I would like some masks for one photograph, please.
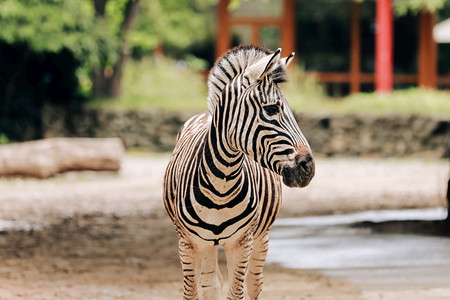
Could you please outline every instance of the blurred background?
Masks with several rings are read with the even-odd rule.
[[[96,107],[132,109],[157,108],[173,111],[205,110],[205,78],[215,59],[232,46],[251,43],[274,49],[282,46],[284,55],[296,51],[296,64],[291,73],[291,83],[284,88],[296,112],[337,112],[342,113],[365,112],[432,114],[449,114],[448,95],[445,91],[450,87],[450,43],[449,30],[450,4],[444,0],[361,1],[331,0],[304,1],[299,0],[229,1],[221,0],[145,1],[70,0],[48,1],[2,0],[0,6],[0,91],[0,128],[1,142],[29,140],[49,136],[47,125],[50,121],[45,108],[56,108],[65,111]],[[74,129],[78,124],[63,124],[71,135],[82,135]],[[380,99],[374,91],[386,94]],[[65,122],[69,123],[74,116],[68,115]]]
[[[290,81],[281,85],[316,158],[316,177],[307,189],[284,189],[282,214],[273,229],[263,299],[448,299],[450,275],[448,198],[450,182],[450,0],[52,0],[0,0],[0,177],[0,201],[0,299],[180,299],[182,278],[177,255],[177,238],[162,204],[162,178],[181,125],[196,113],[206,110],[207,76],[216,59],[238,44],[257,44],[274,50],[281,46],[283,57],[295,51],[295,62],[288,72]],[[49,160],[61,165],[82,159],[83,165],[66,166],[64,170],[83,169],[77,172],[7,173],[19,164],[25,169],[47,169]],[[45,147],[27,142],[50,141]],[[77,138],[93,138],[88,142],[74,142]]]

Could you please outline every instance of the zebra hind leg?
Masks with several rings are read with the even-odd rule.
[[[225,252],[227,260],[228,278],[228,289],[227,300],[239,300],[244,299],[244,283],[247,271],[249,259],[252,251],[252,244],[253,242],[251,234],[247,234],[235,243],[231,245],[225,245]]]
[[[198,250],[196,246],[191,242],[185,239],[180,237],[179,242],[179,254],[180,260],[182,267],[184,281],[183,288],[183,300],[199,300],[199,294],[200,270],[201,258],[198,257]]]
[[[263,269],[267,255],[268,251],[268,242],[269,244],[268,232],[255,239],[253,246],[253,250],[250,258],[246,284],[247,289],[249,297],[252,300],[258,299],[263,285]]]
[[[218,249],[217,245],[212,247],[208,247],[204,252],[204,255],[201,266],[201,283],[203,299],[206,300],[212,300],[219,299],[221,291],[222,285],[222,278],[218,264]]]

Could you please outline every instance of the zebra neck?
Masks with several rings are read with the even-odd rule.
[[[199,178],[200,186],[204,193],[210,193],[214,194],[214,199],[221,198],[221,201],[225,201],[229,197],[239,192],[243,185],[242,174],[246,171],[244,168],[244,154],[240,152],[231,150],[226,144],[225,140],[216,126],[212,125],[209,131],[205,142],[201,159]]]
[[[245,167],[245,154],[231,145],[231,140],[229,129],[235,117],[234,110],[236,109],[232,104],[240,95],[246,86],[243,81],[243,76],[239,75],[232,79],[230,83],[226,85],[212,115],[212,121],[205,140],[200,171],[200,187],[205,195],[208,195],[210,199],[215,199],[219,202],[224,202],[231,201],[242,193],[246,193],[248,188],[248,178],[244,174],[249,171]]]

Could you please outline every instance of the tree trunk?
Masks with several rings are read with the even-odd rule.
[[[122,141],[118,138],[54,138],[0,146],[0,176],[11,176],[16,175],[46,178],[58,173],[66,171],[75,170],[112,171],[118,171],[124,152],[124,147]]]
[[[92,91],[94,97],[107,98],[118,98],[120,95],[113,86],[113,73],[112,68],[104,68],[100,67],[92,72],[92,80],[93,84]]]
[[[94,7],[96,16],[99,17],[103,17],[105,16],[106,6],[108,0],[93,0]]]
[[[120,45],[118,50],[119,54],[119,58],[113,67],[103,66],[98,69],[93,71],[92,75],[93,87],[93,93],[94,97],[117,98],[121,96],[122,90],[122,82],[123,70],[128,59],[129,54],[129,45],[126,36],[131,29],[135,19],[139,11],[139,4],[140,0],[128,0],[123,11],[124,17],[119,30]],[[96,14],[98,17],[105,18],[105,8],[107,0],[94,0],[94,6],[96,10]]]

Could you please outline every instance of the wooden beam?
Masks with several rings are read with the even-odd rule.
[[[260,45],[260,28],[264,26],[271,26],[278,27],[281,33],[280,42],[280,47],[284,49],[288,53],[295,51],[295,0],[283,0],[283,14],[279,17],[233,17],[228,10],[228,7],[230,0],[219,0],[217,11],[217,28],[216,51],[216,59],[226,52],[231,47],[231,26],[236,25],[246,25],[250,27],[251,32],[250,43],[257,45]]]
[[[216,50],[215,54],[217,58],[224,54],[231,46],[230,14],[229,16],[228,8],[229,0],[220,0],[217,9],[217,27]]]
[[[351,83],[351,72],[306,72],[307,75],[311,75],[316,77],[318,82],[334,82]],[[418,78],[416,74],[393,74],[393,82],[398,83],[409,83],[414,84],[418,82]],[[359,79],[360,83],[375,83],[375,75],[372,73],[359,73]],[[439,82],[445,84],[450,82],[450,76],[443,76],[439,77]]]
[[[350,80],[350,73],[346,72],[306,72],[307,75],[311,75],[315,77],[316,78],[318,82],[326,82],[324,83],[331,82],[349,82]]]
[[[251,39],[250,43],[253,45],[260,45],[260,28],[261,26],[257,24],[252,24],[252,26],[250,26],[251,34]]]
[[[360,83],[374,83],[375,81],[375,77],[374,73],[360,73]]]
[[[351,55],[350,64],[350,93],[358,93],[360,89],[360,52],[361,46],[360,28],[361,24],[360,19],[360,3],[356,2],[352,2],[351,15],[351,50],[350,57]]]
[[[258,18],[254,17],[232,17],[230,18],[229,19],[229,23],[232,25],[264,25],[269,26],[271,25],[276,26],[280,26],[285,23],[281,18],[277,18],[259,17]]]
[[[285,53],[289,54],[295,51],[295,0],[284,0],[283,9],[282,21],[281,30],[281,46]]]
[[[433,38],[433,27],[435,23],[436,19],[435,13],[432,13],[423,8],[420,13],[419,20],[419,54],[418,85],[421,87],[432,88],[436,88],[437,82],[437,47],[435,42]]]
[[[450,75],[439,75],[437,79],[437,83],[444,85],[450,85]]]
[[[393,85],[393,21],[392,0],[377,0],[376,7],[376,32],[375,55],[375,90],[378,92],[387,93],[392,91]]]
[[[394,74],[394,82],[397,83],[404,83],[417,84],[417,75],[415,74]]]

